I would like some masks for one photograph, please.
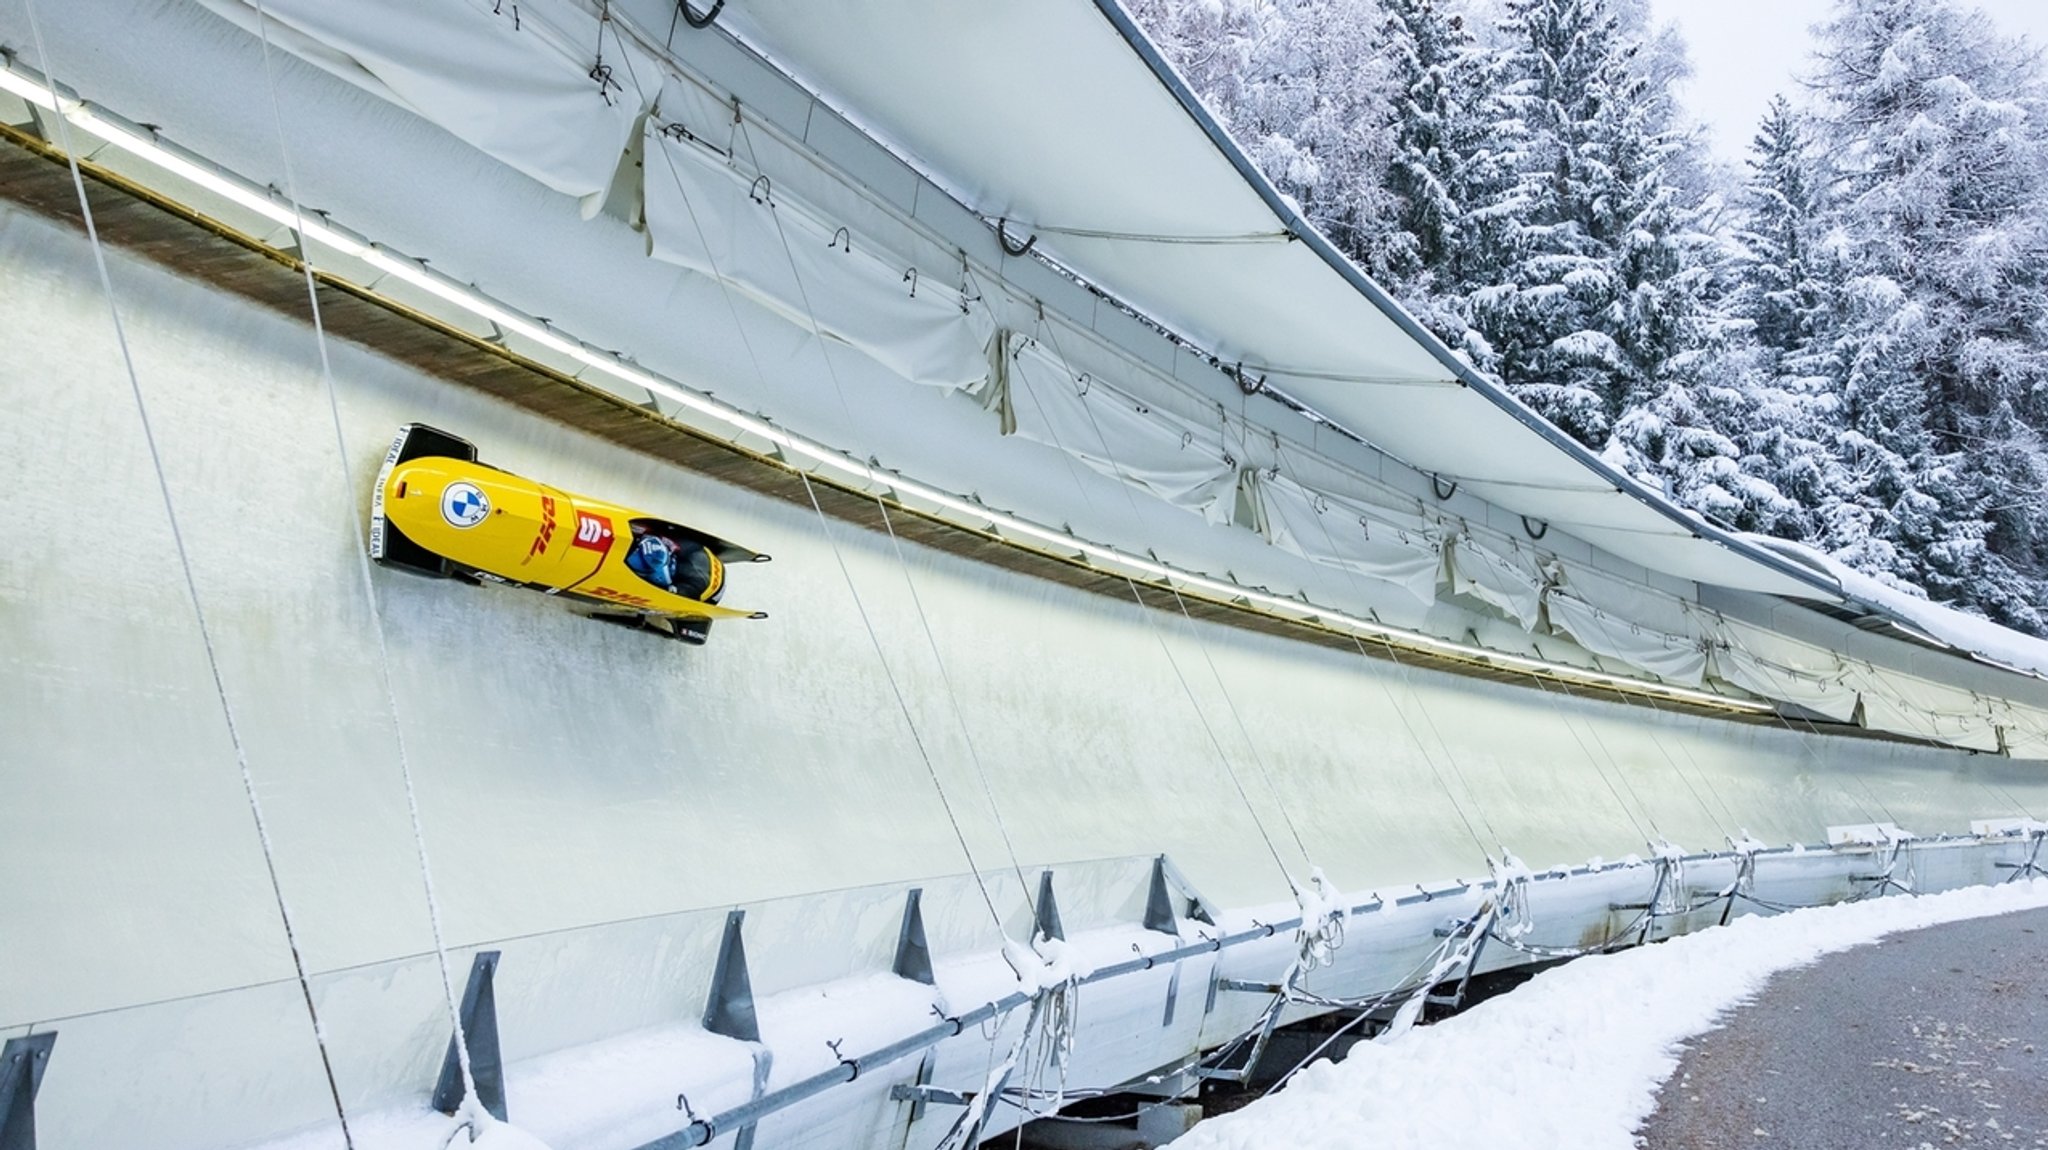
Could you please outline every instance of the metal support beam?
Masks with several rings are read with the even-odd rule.
[[[24,1037],[9,1039],[0,1050],[0,1150],[37,1150],[34,1102],[56,1038],[56,1031],[46,1031]]]
[[[760,1037],[741,931],[745,911],[730,910],[716,960],[703,1021],[703,1028],[712,1033],[748,1042],[760,1042]]]
[[[892,970],[899,977],[928,985],[935,985],[935,978],[921,912],[921,888],[912,888],[908,892]]]
[[[433,1099],[434,1109],[452,1116],[461,1106],[465,1098],[457,1042],[465,1039],[472,1078],[482,1107],[501,1122],[507,1119],[503,1065],[495,1006],[494,975],[500,956],[500,951],[482,951],[475,954],[460,1008],[460,1031],[450,1037]]]
[[[1053,890],[1053,872],[1049,869],[1042,872],[1036,907],[1036,934],[1047,938],[1064,940],[1065,936]]]

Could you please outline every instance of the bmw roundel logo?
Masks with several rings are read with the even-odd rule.
[[[466,481],[457,481],[448,485],[443,492],[441,500],[441,511],[445,519],[456,528],[466,529],[476,526],[488,516],[490,509],[488,499],[478,487]]]

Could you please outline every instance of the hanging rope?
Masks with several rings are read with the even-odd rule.
[[[1809,720],[1801,719],[1807,725],[1807,733],[1803,734],[1796,728],[1782,710],[1774,706],[1770,711],[1788,732],[1817,769],[1824,773],[1833,773],[1827,762],[1814,747],[1812,741],[1820,738],[1819,732]],[[1848,773],[1862,788],[1883,814],[1885,821],[1897,824],[1889,810],[1861,774],[1849,767]],[[1739,631],[1733,628],[1721,628],[1732,646],[1741,650],[1760,666],[1771,665],[1753,653],[1742,639]],[[1851,801],[1856,804],[1866,820],[1876,821],[1869,808],[1851,792],[1844,791]]]
[[[1389,641],[1382,638],[1388,657],[1393,663],[1399,678],[1436,739],[1439,750],[1447,761],[1495,845],[1501,845],[1501,839],[1442,734],[1406,667]],[[1442,791],[1483,857],[1491,857],[1491,847],[1480,834],[1449,784],[1448,780],[1387,682],[1382,678],[1373,676]],[[1367,600],[1360,574],[1348,567],[1338,567],[1362,602]],[[1333,555],[1338,551],[1335,538],[1323,516],[1318,514],[1315,521]],[[1361,637],[1354,631],[1346,631],[1361,658],[1369,658]],[[1276,465],[1285,464],[1285,449],[1275,444]]]
[[[1204,734],[1273,860],[1291,889],[1299,889],[1292,878],[1273,838],[1224,750],[1220,741],[1195,695],[1135,583],[1128,575],[1119,576],[1140,608],[1140,620],[1157,642],[1183,694],[1187,699]],[[1056,452],[1066,463],[1077,486],[1093,509],[1093,504],[1073,467],[1071,457],[1059,442],[1057,433],[1052,433]],[[1024,390],[1035,406],[1042,406],[1027,380]]]
[[[68,166],[99,281],[113,327],[131,397],[136,410],[209,673],[209,680],[230,744],[261,851],[266,875],[320,1060],[327,1089],[345,1146],[353,1148],[353,1138],[293,917],[278,870],[274,843],[256,786],[246,748],[224,680],[212,631],[197,587],[190,556],[168,482],[154,426],[126,334],[96,222],[71,135],[64,100],[56,88],[56,69],[43,37],[35,0],[24,0],[27,20],[55,113],[51,116]]]
[[[462,1116],[470,1120],[470,1141],[475,1142],[482,1119],[468,1041],[455,987],[410,756],[391,673],[387,632],[373,578],[361,520],[353,512],[347,517],[351,525],[359,580],[369,611],[378,655],[377,666],[401,774],[444,1003],[456,1040],[454,1044],[464,1096]],[[355,497],[348,464],[350,457],[309,247],[304,234],[304,218],[275,81],[267,17],[261,0],[255,0],[267,91],[285,179],[284,192],[293,212],[302,274],[318,355],[320,371],[337,453],[337,467],[345,506],[354,508]]]
[[[1731,835],[1730,824],[1734,821],[1732,811],[1725,823],[1707,803],[1703,795],[1686,775],[1660,733],[1653,727],[1650,732],[1651,740],[1684,787],[1724,838]],[[1606,613],[1594,608],[1591,612],[1597,626],[1613,645],[1620,645],[1615,642],[1616,636]],[[1661,717],[1666,713],[1658,704],[1654,693],[1644,692],[1639,697],[1647,701],[1651,709]],[[1693,759],[1695,769],[1700,768],[1697,759]],[[1689,746],[1686,753],[1690,756]]]
[[[1030,885],[1024,874],[1019,857],[977,749],[956,689],[942,656],[898,536],[895,532],[886,501],[878,496],[876,502],[903,575],[928,646],[939,672],[972,764],[996,823],[1021,890],[1029,891]]]
[[[793,467],[801,482],[847,587],[928,776],[998,934],[1003,933],[1003,921],[980,865],[976,860],[950,798],[916,728],[893,671],[890,666],[807,472]],[[766,388],[767,374],[744,326],[727,277],[714,263],[711,270],[733,325],[759,383]],[[664,148],[659,150],[703,251],[709,253],[713,250],[672,158]],[[633,67],[630,52],[623,55],[630,80],[644,97],[645,87]],[[1023,885],[1023,896],[1027,907],[1033,910],[1029,885]]]

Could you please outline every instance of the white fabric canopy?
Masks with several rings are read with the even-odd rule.
[[[1933,638],[1971,653],[1990,663],[2048,678],[2048,641],[2024,635],[1981,618],[1892,588],[1804,545],[1765,537],[1752,537],[1760,545],[1822,571],[1839,582],[1847,593]]]
[[[1018,436],[1065,451],[1093,469],[1139,487],[1172,504],[1200,514],[1212,525],[1233,522],[1240,465],[1223,449],[1220,425],[1203,427],[1153,409],[1096,380],[1078,383],[1030,343],[1012,358],[1009,402]]]
[[[1658,631],[1609,614],[1562,590],[1552,588],[1547,596],[1548,616],[1554,628],[1571,637],[1581,646],[1601,656],[1616,659],[1665,680],[1696,687],[1703,683],[1708,663],[1705,645],[1695,638]]]
[[[651,255],[720,279],[807,329],[811,327],[870,356],[910,381],[947,388],[965,388],[981,382],[989,372],[983,349],[990,326],[985,313],[964,307],[959,289],[939,268],[935,274],[893,261],[855,241],[850,229],[829,228],[774,191],[771,182],[750,180],[700,144],[664,135],[653,117],[647,122],[644,210]]]
[[[1521,624],[1525,631],[1533,631],[1540,622],[1544,592],[1548,579],[1535,556],[1518,548],[1495,550],[1468,534],[1459,534],[1452,542],[1448,555],[1451,584],[1456,593],[1468,595],[1494,607]]]
[[[460,139],[560,193],[599,200],[610,186],[639,117],[659,90],[660,65],[590,13],[569,3],[496,4],[489,0],[261,0],[274,44],[412,110]],[[260,17],[254,0],[200,0],[211,10],[253,31]]]
[[[1715,677],[1762,697],[1785,701],[1839,722],[1853,722],[1859,701],[1858,692],[1846,683],[1844,674],[1838,670],[1830,674],[1817,674],[1763,658],[1741,647],[1723,646],[1712,651],[1712,670]]]
[[[1318,563],[1344,569],[1398,585],[1423,603],[1434,603],[1443,568],[1441,532],[1416,520],[1405,525],[1396,522],[1396,513],[1310,490],[1286,475],[1249,471],[1260,530],[1272,545]]]

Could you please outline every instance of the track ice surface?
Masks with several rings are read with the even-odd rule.
[[[1494,1150],[1505,1145],[1532,1150],[1635,1150],[1637,1130],[1656,1105],[1658,1087],[1678,1065],[1680,1043],[1719,1024],[1729,1009],[1755,996],[1773,974],[1906,930],[2048,906],[2048,879],[1915,898],[1899,897],[1734,921],[1731,926],[1607,956],[1587,957],[1541,974],[1524,986],[1437,1025],[1354,1047],[1343,1063],[1320,1062],[1301,1071],[1282,1091],[1241,1111],[1206,1122],[1172,1144],[1178,1150],[1241,1150],[1277,1146],[1308,1150],[1344,1150],[1364,1144],[1444,1150]]]

